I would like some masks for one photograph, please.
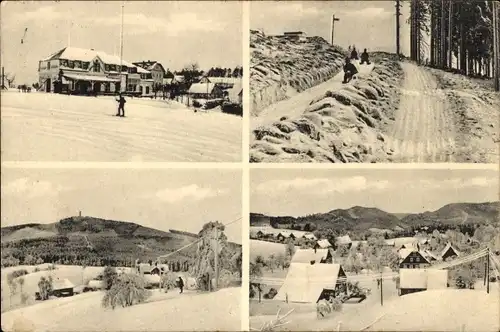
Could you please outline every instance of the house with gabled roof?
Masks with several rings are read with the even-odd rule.
[[[329,249],[312,249],[297,249],[294,254],[292,258],[291,263],[308,263],[312,265],[315,264],[332,262],[332,257]]]
[[[448,241],[445,247],[441,252],[440,256],[441,260],[446,261],[446,259],[451,258],[460,257],[460,252],[449,242]]]
[[[346,275],[340,264],[323,264],[291,263],[287,275],[283,284],[280,288],[275,298],[278,301],[306,303],[316,303],[324,298],[328,299],[331,296],[335,297],[341,293],[345,292],[346,286]]]
[[[425,252],[419,251],[412,249],[400,249],[399,252],[399,265],[400,269],[418,269],[425,268],[430,266],[430,262],[427,258]]]
[[[319,249],[324,249],[331,248],[332,246],[328,239],[323,239],[316,241],[314,248]]]
[[[448,274],[447,270],[432,269],[428,269],[401,269],[399,272],[400,279],[399,284],[399,295],[404,295],[422,291],[425,291],[429,289],[447,289]]]
[[[352,241],[349,235],[343,235],[345,236],[340,236],[336,238],[336,245],[339,246],[349,246],[349,248],[352,244]]]

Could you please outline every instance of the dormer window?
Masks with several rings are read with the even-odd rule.
[[[95,60],[93,64],[93,72],[100,72],[101,70],[100,64],[98,60]]]
[[[74,61],[69,60],[68,63],[68,67],[70,68],[74,68]]]

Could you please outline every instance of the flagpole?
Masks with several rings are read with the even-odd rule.
[[[121,23],[120,42],[120,83],[123,83],[123,78],[122,80],[123,74],[123,70],[122,72],[123,66],[123,35],[124,15],[124,2],[122,2],[121,9]],[[123,84],[120,84],[120,92],[123,92],[124,90]]]

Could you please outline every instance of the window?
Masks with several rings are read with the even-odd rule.
[[[413,262],[413,258],[410,258],[410,262]]]
[[[101,70],[99,61],[95,60],[97,61],[94,61],[93,68],[93,72],[100,72]]]
[[[128,90],[129,91],[133,91],[133,85],[129,84],[128,87],[127,91]]]
[[[140,86],[139,89],[140,93],[143,94],[143,86]]]
[[[110,66],[106,64],[105,65],[105,71],[108,72],[110,71]]]
[[[418,257],[416,257],[415,260],[416,262],[420,262],[420,258]]]
[[[83,62],[82,67],[84,70],[88,70],[89,66],[89,62]]]
[[[150,90],[149,86],[147,86],[146,89],[146,94],[149,94]]]
[[[47,64],[47,69],[50,69],[50,61],[48,61]]]
[[[75,61],[74,66],[75,64],[75,68],[82,68],[82,62],[80,61]]]
[[[74,61],[69,60],[68,63],[68,67],[70,68],[74,68]]]

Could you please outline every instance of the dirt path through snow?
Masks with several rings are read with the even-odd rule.
[[[405,78],[403,82],[400,106],[394,123],[389,132],[390,137],[389,146],[393,151],[394,155],[393,161],[400,162],[453,162],[453,155],[455,148],[455,131],[452,117],[448,108],[445,94],[440,90],[434,77],[429,71],[410,63],[403,62],[401,65],[405,74]]]
[[[262,125],[274,122],[285,116],[289,118],[297,117],[303,114],[313,99],[314,99],[328,91],[333,91],[341,89],[344,72],[342,71],[331,79],[313,87],[296,94],[292,97],[273,104],[262,110],[258,117],[252,117],[250,126],[252,130]],[[374,67],[373,63],[370,65],[357,66],[359,69],[359,75],[366,75],[370,74]]]

